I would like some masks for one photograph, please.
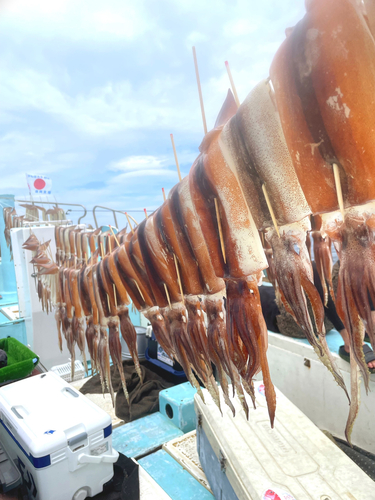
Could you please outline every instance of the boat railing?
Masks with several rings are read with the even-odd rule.
[[[25,200],[15,199],[15,202],[20,203],[25,203],[34,205],[35,204],[39,205],[43,204],[50,205],[54,205],[56,209],[57,207],[58,209],[60,205],[63,206],[69,206],[80,207],[82,208],[84,212],[82,216],[78,218],[78,224],[80,224],[81,220],[87,215],[87,211],[86,207],[81,204],[72,203],[68,203],[45,201],[39,201],[39,200],[35,202],[29,200]],[[58,222],[61,224],[62,220]],[[54,221],[50,221],[48,222],[52,222]]]
[[[125,215],[125,212],[120,210],[116,210],[111,208],[98,205],[95,205],[92,210],[96,228],[99,228],[96,216],[96,209],[98,208],[106,210],[112,212],[116,228],[119,229],[118,223],[117,220],[116,213],[120,213],[124,215]]]

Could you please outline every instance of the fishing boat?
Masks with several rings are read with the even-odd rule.
[[[306,3],[306,16],[291,30],[275,55],[268,76],[256,85],[241,104],[227,63],[230,87],[212,130],[207,129],[195,48],[193,52],[204,130],[200,151],[187,176],[182,179],[174,141],[171,135],[179,182],[166,194],[162,205],[139,222],[126,212],[127,227],[119,227],[116,210],[96,205],[92,211],[96,228],[85,222],[86,208],[77,221],[68,220],[64,202],[51,208],[7,195],[0,196],[3,212],[0,224],[1,265],[0,270],[1,314],[0,367],[0,435],[4,489],[21,486],[29,499],[140,498],[286,500],[374,499],[374,376],[371,367],[375,345],[375,279],[374,256],[375,147],[371,131],[375,130],[375,66],[374,17],[371,2],[347,0],[314,0]],[[259,287],[266,276],[279,308],[303,330],[299,339],[268,331]],[[340,332],[325,329],[325,318],[330,298],[341,322]],[[111,211],[115,224],[98,227],[95,209]],[[340,260],[336,293],[333,286],[331,242]],[[313,253],[322,293],[313,277],[313,263],[307,247],[311,234],[314,240]],[[341,351],[345,330],[347,355]]]

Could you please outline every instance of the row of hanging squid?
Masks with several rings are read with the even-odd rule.
[[[313,275],[305,235],[312,229],[317,267],[322,280],[326,302],[332,290],[330,244],[331,239],[341,260],[336,306],[351,339],[351,401],[346,433],[348,440],[359,408],[359,370],[368,389],[369,375],[362,348],[365,327],[375,349],[375,326],[371,315],[369,296],[375,304],[375,254],[374,239],[375,217],[375,16],[373,0],[308,0],[306,16],[291,30],[274,57],[268,78],[257,85],[238,108],[230,90],[212,130],[206,134],[199,148],[200,153],[187,176],[172,189],[162,206],[129,232],[94,243],[97,234],[70,228],[56,230],[58,281],[54,305],[69,347],[75,340],[82,350],[85,336],[83,325],[86,317],[86,339],[91,357],[108,386],[108,352],[115,362],[118,325],[129,347],[135,336],[126,310],[130,299],[150,322],[157,339],[166,352],[181,364],[188,378],[203,398],[196,376],[203,382],[220,408],[221,404],[211,365],[216,366],[225,401],[234,411],[229,396],[228,378],[248,415],[244,390],[254,399],[252,378],[262,370],[271,425],[275,418],[276,399],[267,361],[267,331],[261,309],[258,284],[266,267],[284,306],[302,328],[317,355],[347,394],[345,385],[326,343],[324,324],[324,305],[313,283]],[[308,313],[307,300],[312,304],[313,318]],[[135,347],[131,349],[137,370]]]
[[[32,222],[39,221],[41,216],[41,220],[46,221],[50,218],[50,220],[63,220],[66,218],[64,210],[58,206],[49,209],[33,204],[20,204],[21,207],[25,208],[25,215],[18,215],[14,207],[3,207],[3,216],[5,225],[4,234],[7,246],[10,250],[11,258],[13,258],[12,244],[10,234],[10,230],[13,228],[23,227],[24,222]]]

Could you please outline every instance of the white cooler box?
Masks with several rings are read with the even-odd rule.
[[[375,483],[347,456],[278,390],[275,428],[271,430],[264,394],[264,385],[260,382],[254,382],[258,409],[254,410],[248,397],[250,411],[248,422],[237,398],[232,399],[237,412],[234,418],[229,408],[222,402],[223,416],[204,389],[206,406],[199,397],[195,394],[195,408],[197,416],[197,444],[200,461],[216,499],[229,500],[375,500]]]
[[[28,378],[0,388],[0,441],[11,457],[15,459],[28,490],[29,498],[33,500],[82,500],[102,492],[104,484],[111,480],[114,474],[113,463],[118,459],[118,453],[112,449],[112,428],[110,416],[54,373],[49,372],[44,374]]]

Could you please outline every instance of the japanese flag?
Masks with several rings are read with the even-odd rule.
[[[47,177],[39,175],[34,175],[26,174],[27,182],[30,194],[35,195],[48,195],[52,193],[52,180]]]

